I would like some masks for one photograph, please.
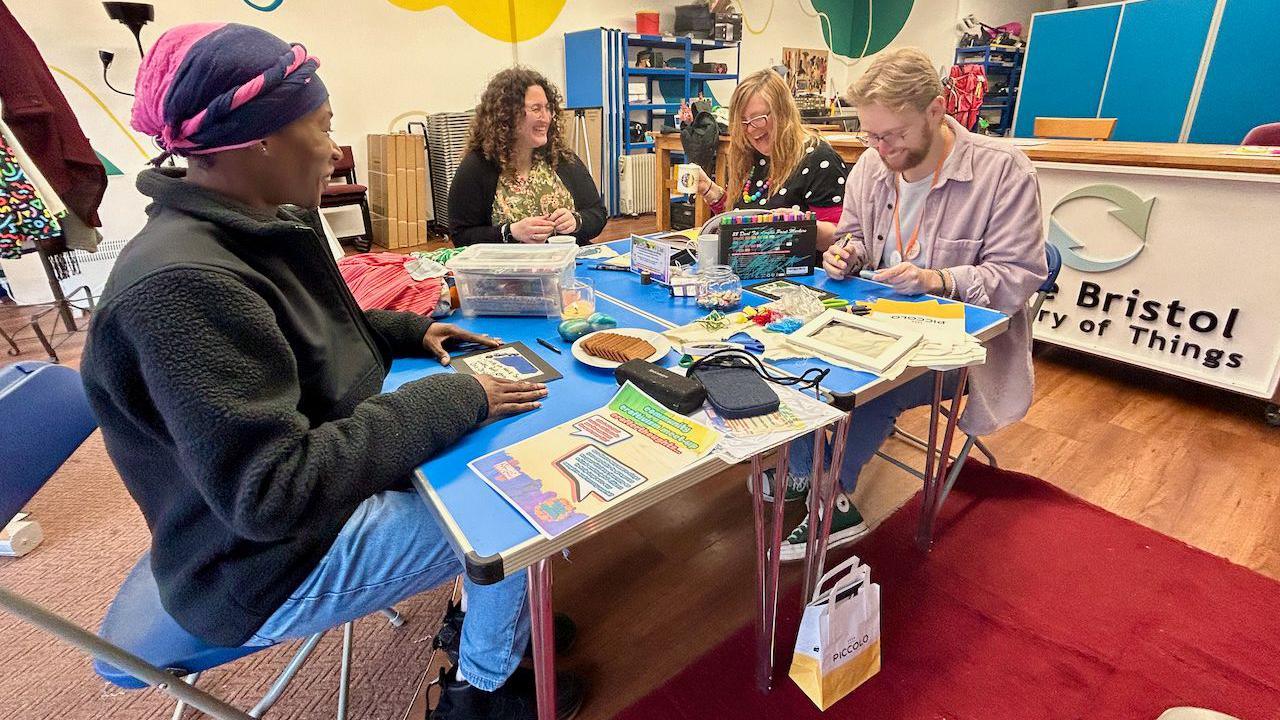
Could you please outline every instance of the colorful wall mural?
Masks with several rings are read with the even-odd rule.
[[[408,11],[420,12],[442,7],[448,8],[474,29],[495,39],[507,42],[520,42],[534,38],[545,32],[559,15],[567,0],[508,0],[504,2],[477,2],[473,0],[385,0],[391,4]],[[242,0],[251,8],[264,12],[272,12],[281,7],[285,0]]]

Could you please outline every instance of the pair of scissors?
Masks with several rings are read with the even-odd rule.
[[[679,367],[688,368],[699,359],[718,351],[730,349],[742,350],[759,354],[764,353],[764,344],[745,333],[737,333],[726,341],[714,341],[685,344],[682,348],[682,356],[678,362]]]
[[[733,343],[752,353],[761,354],[765,351],[765,347],[762,342],[744,332],[739,332],[727,339],[727,342]]]

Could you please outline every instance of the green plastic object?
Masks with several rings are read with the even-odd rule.
[[[608,330],[618,327],[618,321],[609,315],[601,312],[596,312],[587,318],[587,322],[591,325],[591,331]]]
[[[588,320],[580,318],[566,320],[561,322],[558,327],[558,333],[565,342],[571,343],[593,331],[593,328]]]

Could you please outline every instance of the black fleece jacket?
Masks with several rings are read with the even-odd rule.
[[[138,189],[153,199],[146,226],[121,252],[92,320],[81,371],[109,453],[152,531],[152,566],[164,607],[184,628],[206,641],[231,647],[244,643],[316,567],[357,505],[372,494],[404,484],[416,466],[484,420],[487,398],[476,379],[462,374],[436,374],[382,395],[381,387],[392,357],[423,355],[422,339],[431,321],[410,313],[359,310],[310,215],[263,215],[184,181],[181,170],[146,170],[138,176]]]
[[[448,203],[450,237],[455,246],[502,242],[500,228],[493,224],[492,208],[501,171],[498,165],[488,160],[479,151],[472,151],[463,158],[450,185]],[[580,245],[585,245],[600,234],[606,224],[605,209],[594,180],[583,163],[575,156],[559,163],[556,172],[573,199],[575,211],[582,217],[580,227],[572,234]]]

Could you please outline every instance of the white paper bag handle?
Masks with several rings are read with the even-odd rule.
[[[857,556],[853,556],[842,562],[826,572],[819,580],[815,587],[811,602],[816,602],[824,595],[823,586],[837,576],[847,570],[857,566],[861,562]]]
[[[861,565],[853,571],[837,581],[831,588],[829,597],[831,598],[833,606],[838,602],[838,596],[846,589],[861,583],[870,584],[870,570],[869,566]],[[847,602],[851,598],[844,600]]]
[[[840,581],[832,588],[828,610],[828,626],[829,640],[846,638],[852,626],[867,615],[869,590],[872,586],[870,582],[870,568],[864,565]],[[842,600],[838,597],[845,588],[861,584],[860,589],[856,593]]]

